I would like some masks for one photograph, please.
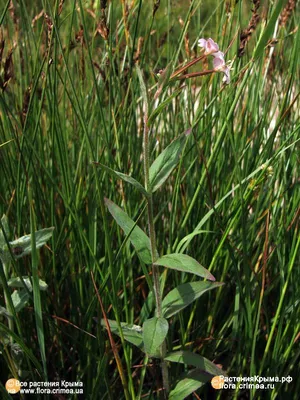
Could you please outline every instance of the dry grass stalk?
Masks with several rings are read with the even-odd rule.
[[[280,16],[279,22],[280,26],[284,27],[292,14],[296,6],[296,0],[289,0],[282,12]]]
[[[16,27],[18,27],[19,20],[18,19],[16,15],[14,3],[13,5],[13,1],[11,1],[8,9],[11,17]]]
[[[58,15],[60,15],[61,14],[64,2],[64,0],[60,0],[60,2],[58,8]]]
[[[153,6],[153,11],[152,13],[153,17],[154,17],[160,5],[160,0],[155,0]]]
[[[44,12],[43,16],[47,27],[47,52],[49,52],[51,47],[51,39],[52,35],[53,23],[50,17],[47,13]]]
[[[253,3],[254,7],[252,11],[252,16],[250,21],[246,29],[242,30],[241,34],[240,35],[240,46],[238,52],[238,57],[242,57],[245,52],[245,49],[247,44],[250,39],[252,34],[255,30],[257,26],[260,19],[260,17],[258,13],[258,11],[260,4],[260,0],[253,0]]]
[[[134,56],[134,60],[137,64],[138,63],[142,52],[142,47],[144,42],[144,38],[143,37],[139,37],[137,47],[137,49]]]
[[[44,16],[44,11],[42,8],[42,11],[35,16],[32,20],[31,26],[34,27],[36,23],[40,18]]]
[[[123,19],[124,23],[124,28],[126,40],[127,45],[129,46],[129,32],[128,19],[129,11],[128,6],[126,0],[122,0]]]
[[[3,64],[3,68],[1,68],[0,85],[3,91],[4,91],[11,80],[14,76],[14,71],[13,60],[12,58],[13,52],[16,46],[16,42],[13,47],[9,50],[6,56],[5,60]],[[5,45],[5,41],[2,36],[2,34],[1,33],[0,40],[0,60],[2,60]],[[2,73],[3,70],[3,75]]]
[[[105,9],[101,9],[101,15],[100,22],[98,23],[96,32],[99,33],[104,40],[108,40],[109,36],[109,29],[107,24],[107,20],[106,16]]]

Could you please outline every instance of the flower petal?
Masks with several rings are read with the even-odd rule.
[[[224,59],[224,53],[220,51],[213,53],[212,56],[218,58]]]
[[[227,84],[231,83],[230,82],[230,71],[228,67],[226,66],[223,71],[224,75],[223,80],[221,80]]]
[[[219,47],[217,43],[212,40],[214,39],[209,38],[207,41],[206,48],[206,52],[210,54],[214,53],[219,51]]]
[[[219,50],[219,47],[217,43],[211,38],[207,39],[202,38],[198,40],[198,46],[204,48],[204,55],[209,56],[207,55],[212,55],[213,57],[213,66],[215,71],[219,72],[223,72],[224,75],[223,80],[226,84],[230,84],[230,67],[227,66],[225,62],[225,57],[223,52]]]
[[[201,47],[206,48],[207,41],[203,38],[202,38],[198,40],[198,46]]]
[[[214,69],[221,70],[225,67],[225,61],[223,57],[214,57],[213,62]]]

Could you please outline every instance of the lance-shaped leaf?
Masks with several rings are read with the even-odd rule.
[[[155,317],[145,321],[143,325],[143,340],[145,348],[146,353],[151,356],[156,356],[156,357],[160,355],[160,347],[165,339],[167,335],[169,327],[168,321],[164,318],[160,317]]]
[[[189,273],[193,273],[193,274],[215,282],[215,277],[206,269],[195,260],[191,257],[187,255],[179,253],[175,253],[173,254],[165,255],[158,259],[155,264],[180,271]]]
[[[17,312],[21,311],[26,305],[28,302],[30,298],[30,297],[27,290],[25,289],[21,289],[23,290],[16,290],[12,293],[11,297],[14,307],[16,311]]]
[[[145,264],[152,264],[151,250],[150,239],[135,223],[124,211],[109,199],[105,199],[105,203],[109,211],[119,226],[122,228],[126,235],[130,234],[129,239],[140,257]]]
[[[11,251],[15,259],[18,259],[23,257],[26,255],[31,253],[32,246],[31,245],[31,234],[29,234],[10,242],[9,243]],[[35,232],[36,248],[40,248],[51,238],[54,228],[55,227],[46,228]],[[6,261],[11,259],[11,254],[9,249],[7,245],[5,245],[2,250],[3,250],[1,256]]]
[[[143,346],[143,340],[142,329],[140,326],[136,325],[131,325],[124,322],[120,323],[122,329],[123,335],[125,340],[141,349],[143,351],[144,351]],[[117,322],[113,320],[108,320],[111,331],[113,333],[119,336],[121,336],[120,335]],[[105,327],[106,327],[104,319],[101,320],[101,325]]]
[[[131,184],[132,185],[142,193],[143,195],[148,196],[148,194],[146,190],[141,183],[136,180],[132,177],[121,172],[117,171],[114,170],[100,163],[96,162],[94,162],[94,164],[100,167],[109,173],[112,176],[121,179],[126,182]]]
[[[204,357],[203,357],[198,354],[192,352],[186,351],[177,351],[168,354],[164,359],[167,361],[178,363],[182,363],[187,365],[191,365],[214,376],[222,375],[226,376],[226,373],[212,362]]]
[[[211,379],[211,376],[205,373],[199,369],[195,369],[185,374],[184,373],[184,378],[178,382],[175,388],[170,392],[168,400],[182,400],[198,389]]]
[[[162,302],[162,312],[164,317],[168,318],[177,313],[186,307],[198,298],[207,291],[214,289],[223,285],[223,283],[215,282],[209,282],[197,281],[179,285],[177,288],[176,288],[169,292]]]
[[[192,130],[190,129],[178,137],[169,145],[165,148],[161,154],[157,157],[153,163],[150,168],[149,174],[150,184],[150,191],[154,192],[164,183],[178,163],[180,155],[183,149],[188,136]]]
[[[16,288],[24,288],[24,284],[30,292],[32,291],[32,287],[31,282],[28,276],[23,276],[23,283],[19,277],[17,277],[9,279],[7,283],[9,287]],[[43,291],[47,290],[48,286],[44,281],[39,279],[39,289]]]

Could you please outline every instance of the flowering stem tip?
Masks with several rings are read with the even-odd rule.
[[[204,49],[204,55],[209,56],[207,55],[212,55],[214,59],[213,58],[213,63],[214,71],[219,72],[223,72],[224,74],[223,82],[224,82],[229,85],[230,81],[230,68],[226,65],[223,52],[219,50],[219,48],[218,44],[211,39],[212,38],[206,39],[202,38],[198,40],[198,46]]]

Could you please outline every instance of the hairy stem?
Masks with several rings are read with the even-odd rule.
[[[148,115],[148,111],[147,106],[144,117],[143,155],[144,160],[145,187],[149,194],[147,198],[148,218],[148,228],[150,240],[151,247],[152,267],[152,272],[155,296],[156,306],[156,314],[157,318],[162,317],[162,297],[160,289],[159,274],[158,267],[154,264],[158,257],[156,246],[156,238],[154,225],[153,206],[153,198],[150,187],[149,172],[149,138]],[[162,371],[163,385],[167,394],[169,391],[169,385],[168,372],[167,365],[164,359],[166,352],[166,343],[165,340],[161,347],[161,369]]]

